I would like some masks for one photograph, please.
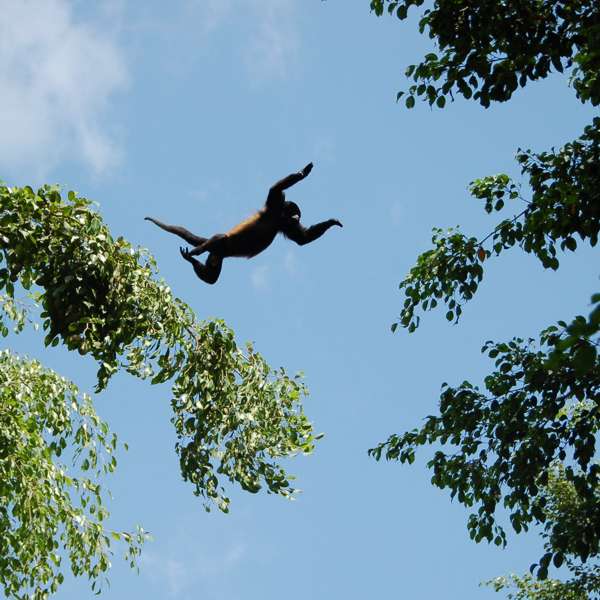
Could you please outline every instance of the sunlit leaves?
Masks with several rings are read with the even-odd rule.
[[[439,302],[444,302],[447,308],[446,318],[451,322],[459,319],[462,312],[462,303],[472,298],[483,277],[483,268],[481,264],[479,244],[475,238],[467,238],[458,229],[442,230],[435,227],[432,239],[435,248],[420,255],[415,265],[400,285],[405,294],[405,301],[400,315],[399,324],[412,332],[419,326],[420,317],[414,313],[418,310],[428,311],[436,308]]]
[[[590,597],[585,589],[581,589],[581,586],[573,583],[566,583],[559,581],[550,579],[542,581],[537,580],[530,575],[520,576],[514,575],[510,577],[499,577],[485,583],[493,588],[497,593],[505,590],[509,592],[508,598],[511,600],[589,600]]]
[[[233,482],[254,493],[263,486],[270,492],[290,497],[294,492],[290,479],[277,459],[312,451],[315,438],[301,407],[306,391],[300,380],[272,370],[252,348],[238,349],[232,331],[221,321],[199,322],[188,305],[173,296],[167,284],[157,279],[154,261],[145,250],[134,248],[122,238],[115,239],[87,200],[70,191],[65,201],[56,187],[46,186],[38,190],[0,186],[0,285],[9,303],[15,296],[14,281],[38,286],[47,346],[63,343],[71,350],[90,355],[98,362],[98,391],[104,388],[117,370],[121,369],[157,384],[171,382],[173,419],[178,438],[177,447],[183,478],[191,482],[197,495],[227,511],[228,502],[222,480]]]
[[[567,475],[564,465],[557,460],[548,471],[541,492],[545,501],[544,508],[546,519],[542,532],[546,552],[537,565],[532,565],[531,571],[536,573],[538,580],[528,574],[523,576],[500,577],[485,583],[497,591],[510,590],[509,597],[518,600],[587,600],[591,598],[597,598],[600,593],[600,565],[597,560],[582,561],[576,558],[581,544],[581,536],[587,537],[587,530],[592,531],[597,528],[597,522],[590,519],[591,515],[585,499],[581,497],[575,484]],[[567,566],[572,575],[570,579],[563,581],[547,578],[550,567],[560,568],[563,564]],[[575,404],[569,418],[575,420],[578,416],[585,418],[585,411],[580,411],[582,404]],[[554,552],[557,539],[561,539],[564,551]],[[600,500],[600,489],[596,488],[596,495],[592,500],[596,505]]]
[[[470,185],[470,192],[474,198],[485,200],[485,211],[489,213],[502,210],[507,199],[514,200],[520,196],[518,188],[510,179],[506,174],[501,174],[497,175],[489,176],[473,181]]]
[[[0,585],[8,597],[38,600],[56,591],[63,581],[65,568],[69,567],[75,575],[83,575],[89,578],[94,589],[102,584],[102,578],[109,566],[114,541],[124,541],[127,560],[135,564],[145,537],[143,530],[130,533],[107,530],[104,523],[108,515],[99,477],[116,469],[116,437],[96,415],[89,397],[80,395],[74,385],[36,362],[20,359],[6,351],[0,351]]]

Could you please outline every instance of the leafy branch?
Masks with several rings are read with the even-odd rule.
[[[532,193],[530,201],[523,198],[517,185],[505,174],[490,176],[474,181],[469,185],[472,197],[483,201],[487,213],[503,210],[507,201],[521,199],[527,202],[526,208],[511,218],[501,221],[491,232],[480,239],[465,236],[457,229],[442,230],[436,227],[432,240],[434,248],[418,256],[416,264],[400,284],[406,296],[398,322],[391,325],[394,331],[399,324],[412,332],[419,326],[420,318],[416,313],[419,308],[424,311],[434,309],[441,300],[447,306],[446,319],[457,322],[461,315],[463,304],[474,296],[485,274],[482,263],[494,253],[496,256],[518,244],[525,252],[535,255],[545,268],[556,270],[559,266],[557,250],[574,252],[577,247],[576,236],[593,246],[597,244],[600,231],[600,118],[596,118],[579,139],[566,145],[558,152],[534,154],[530,151],[518,151],[517,158],[523,174],[528,176]],[[491,249],[486,249],[483,245],[491,239]]]
[[[427,53],[420,63],[408,66],[404,74],[415,82],[407,90],[398,93],[398,100],[406,93],[405,105],[412,109],[418,97],[443,109],[447,98],[454,99],[455,94],[477,101],[486,109],[493,102],[507,102],[519,88],[547,76],[553,71],[561,73],[570,69],[572,82],[578,97],[595,105],[600,104],[600,80],[597,75],[600,62],[598,23],[600,11],[595,0],[539,2],[507,2],[483,1],[475,3],[464,0],[450,2],[438,1],[423,12],[419,20],[418,30],[436,41],[436,51]],[[408,19],[411,7],[423,6],[423,0],[371,0],[370,7],[380,17],[385,11],[401,20]]]
[[[556,530],[552,532],[552,550],[540,559],[538,576],[545,578],[551,559],[558,567],[568,552],[583,561],[595,553],[600,541],[600,530],[589,525],[600,521],[600,506],[597,501],[600,467],[594,460],[597,434],[600,429],[600,362],[596,348],[600,329],[600,293],[591,298],[594,306],[589,318],[577,317],[569,324],[561,322],[542,331],[539,341],[516,338],[507,343],[486,342],[482,349],[495,363],[495,370],[484,379],[486,394],[467,381],[455,388],[444,384],[440,400],[440,416],[429,416],[421,428],[399,435],[395,434],[368,452],[374,457],[413,463],[418,446],[451,444],[456,452],[436,451],[427,464],[433,471],[432,483],[441,488],[450,488],[451,496],[468,507],[477,506],[478,510],[469,516],[468,527],[472,538],[504,545],[506,540],[504,529],[496,520],[495,513],[500,504],[509,510],[511,526],[517,532],[527,529],[532,522],[543,524],[547,520],[546,497],[543,490],[555,462],[566,463],[565,478],[576,490],[581,503],[578,522],[568,524],[572,535],[567,539]]]
[[[190,307],[174,296],[165,282],[157,279],[155,261],[144,249],[134,248],[122,238],[115,239],[87,200],[70,191],[64,200],[57,187],[46,186],[36,191],[29,187],[11,188],[0,184],[0,287],[9,304],[15,301],[15,282],[34,294],[41,305],[46,345],[54,346],[62,342],[70,350],[93,357],[99,365],[97,392],[105,388],[113,374],[121,369],[155,384],[171,381],[173,417],[182,477],[193,485],[194,493],[227,512],[229,503],[221,479],[235,483],[253,493],[265,486],[268,492],[290,497],[295,491],[279,459],[299,453],[312,453],[316,437],[302,409],[302,400],[307,392],[300,378],[288,376],[283,369],[273,370],[250,344],[243,350],[237,346],[232,331],[221,321],[199,322]],[[12,308],[8,317],[16,314]]]
[[[4,350],[0,354],[0,553],[2,560],[0,584],[9,597],[37,600],[57,591],[64,578],[61,567],[64,558],[68,556],[73,575],[88,575],[93,589],[100,589],[102,576],[109,568],[113,542],[123,541],[126,547],[126,559],[135,566],[147,534],[141,527],[132,532],[110,530],[104,527],[108,514],[104,506],[106,494],[98,482],[100,476],[115,471],[117,439],[95,413],[90,397],[80,394],[76,386],[35,361],[21,359]],[[71,456],[72,468],[67,467],[64,461],[65,453]]]

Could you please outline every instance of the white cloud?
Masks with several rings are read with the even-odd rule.
[[[287,250],[284,256],[283,263],[285,272],[291,276],[297,276],[299,272],[299,268],[300,266],[298,261],[296,252],[293,250]]]
[[[0,24],[0,168],[30,169],[36,175],[43,175],[62,159],[83,161],[98,174],[118,163],[119,151],[114,141],[103,131],[101,117],[110,97],[127,83],[127,73],[123,59],[115,44],[97,27],[75,21],[71,3],[66,0],[3,0]]]
[[[218,27],[229,15],[231,11],[231,0],[194,0],[195,3],[200,5],[202,12],[202,17],[201,21],[202,25],[203,33],[207,34]]]
[[[174,5],[171,11],[174,22],[168,23],[163,20],[153,22],[154,27],[168,31],[170,35],[178,35],[173,28],[174,24],[180,36],[185,26],[193,25],[194,39],[196,43],[199,41],[203,43],[206,37],[229,20],[232,12],[232,0],[185,0],[185,2]]]
[[[261,265],[254,268],[251,273],[251,282],[254,288],[259,291],[263,291],[269,289],[270,285],[270,276],[269,269],[268,265]]]
[[[197,574],[194,571],[194,565],[190,564],[186,564],[181,561],[170,558],[164,558],[150,551],[143,552],[140,565],[143,573],[147,574],[153,582],[162,583],[166,586],[169,597],[176,597],[181,595],[181,592],[193,584],[193,581]]]
[[[225,554],[223,563],[224,567],[229,568],[234,566],[240,562],[244,556],[246,552],[246,548],[244,544],[239,542],[231,546]]]
[[[176,596],[188,585],[190,577],[189,571],[182,562],[171,559],[168,559],[164,565],[165,573],[168,585],[169,594],[172,596]]]
[[[252,79],[258,82],[267,79],[285,79],[290,71],[290,67],[295,60],[298,52],[299,44],[298,34],[294,24],[295,16],[294,3],[290,0],[250,0],[249,7],[256,23],[244,55],[247,68]]]
[[[169,67],[187,75],[190,68],[196,68],[196,56],[204,53],[213,41],[220,36],[227,40],[227,46],[240,69],[245,72],[251,83],[256,85],[275,80],[285,79],[291,71],[298,58],[299,40],[295,0],[209,0],[187,0],[174,6],[170,20],[155,20],[151,18],[145,22],[145,29],[150,29],[176,47],[183,40],[193,48],[187,52],[179,51],[177,61],[169,60]]]
[[[239,542],[234,542],[221,551],[216,552],[214,548],[207,552],[200,552],[186,553],[186,558],[182,560],[176,559],[171,556],[164,557],[152,552],[146,551],[142,554],[141,569],[152,581],[166,585],[169,597],[188,598],[187,592],[194,590],[193,598],[198,598],[198,588],[204,588],[209,589],[213,587],[214,582],[227,575],[239,565],[246,556],[247,552],[246,544]]]

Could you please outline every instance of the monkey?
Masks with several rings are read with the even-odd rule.
[[[181,257],[192,264],[196,276],[208,284],[214,284],[220,276],[223,260],[229,257],[242,257],[251,258],[263,251],[271,244],[278,233],[300,245],[305,245],[319,238],[332,226],[344,227],[338,219],[329,219],[306,228],[300,223],[301,211],[297,204],[286,200],[284,191],[307,177],[313,169],[312,161],[300,171],[289,175],[273,184],[269,190],[264,206],[250,217],[224,234],[216,234],[209,238],[200,237],[180,226],[166,224],[152,217],[144,218],[167,232],[177,235],[193,246],[192,250],[180,246]],[[209,252],[205,264],[194,257]]]

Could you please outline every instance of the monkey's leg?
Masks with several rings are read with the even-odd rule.
[[[221,271],[223,259],[222,257],[215,254],[209,254],[205,264],[192,257],[187,249],[180,248],[181,255],[186,260],[191,263],[197,276],[203,281],[209,284],[214,284],[218,279]]]
[[[216,253],[221,256],[227,256],[227,235],[223,234],[217,234],[197,245],[189,252],[190,256],[196,256],[205,252]]]
[[[151,217],[145,217],[145,220],[148,220],[167,232],[172,233],[180,237],[193,246],[198,246],[207,241],[207,238],[197,236],[183,227],[179,226],[165,224]]]

